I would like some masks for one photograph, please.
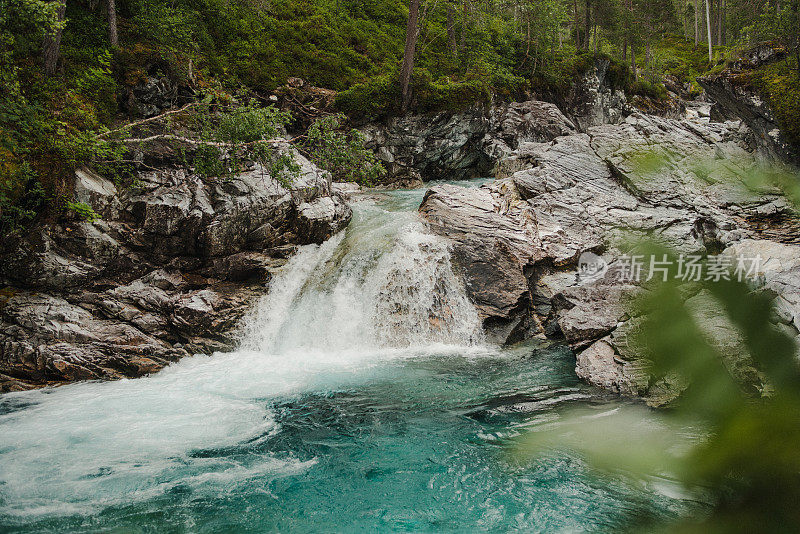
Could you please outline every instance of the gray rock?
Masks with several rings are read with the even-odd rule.
[[[155,116],[167,109],[174,107],[177,103],[179,90],[178,85],[171,77],[161,72],[157,72],[158,66],[153,65],[147,70],[153,70],[153,74],[146,77],[128,91],[128,97],[124,103],[124,107],[131,113],[136,116],[147,118]]]
[[[653,381],[640,355],[627,345],[627,333],[640,319],[630,317],[630,299],[641,291],[637,282],[620,280],[621,258],[638,238],[649,237],[683,254],[716,253],[764,233],[759,221],[764,217],[791,218],[792,210],[783,197],[771,191],[753,192],[746,187],[747,176],[763,164],[749,142],[750,132],[737,123],[710,123],[704,120],[682,121],[633,113],[618,124],[604,124],[546,142],[522,142],[499,165],[501,178],[476,190],[443,185],[431,188],[419,210],[435,232],[452,240],[454,258],[491,337],[508,343],[530,335],[562,336],[577,352],[577,373],[588,382],[627,395],[643,396],[654,406],[671,402],[684,386],[674,377]],[[779,313],[785,326],[796,324],[799,280],[789,259],[797,250],[779,248],[795,245],[774,245],[763,252],[780,258],[780,275],[771,273],[772,290],[786,296]],[[718,341],[722,354],[741,354],[742,346],[733,329],[715,316],[706,296],[696,295],[689,300],[704,329]],[[598,279],[581,279],[577,271],[578,258],[587,251],[601,254],[609,269]],[[734,357],[724,362],[743,383],[756,384],[760,381],[749,360]],[[784,233],[786,240],[794,239],[791,232]]]
[[[102,217],[113,219],[118,217],[121,207],[116,186],[112,181],[108,180],[88,169],[83,168],[76,171],[75,176],[75,182],[73,196],[75,201],[85,203],[93,208],[96,213]]]
[[[136,188],[118,192],[112,182],[85,168],[76,173],[75,198],[90,205],[103,220],[36,226],[10,246],[0,258],[0,281],[8,285],[0,299],[0,392],[83,379],[131,377],[154,372],[188,354],[229,349],[234,341],[232,330],[255,297],[263,293],[272,273],[299,244],[319,243],[347,226],[352,212],[340,195],[332,190],[330,177],[297,153],[301,176],[287,189],[258,166],[228,179],[202,179],[183,168],[165,167],[140,173]]]
[[[482,318],[489,339],[499,342],[511,342],[524,338],[530,326],[530,309],[532,298],[524,271],[527,266],[532,266],[538,254],[532,220],[526,219],[526,212],[513,208],[503,211],[499,197],[490,188],[468,189],[456,186],[442,185],[429,189],[420,207],[420,212],[434,232],[453,240],[453,261],[463,276],[467,292]]]
[[[550,141],[556,137],[574,132],[576,127],[551,103],[532,100],[496,105],[486,109],[482,106],[475,106],[465,111],[405,116],[391,119],[386,123],[373,124],[362,128],[368,146],[374,149],[378,158],[387,169],[387,183],[397,185],[412,185],[421,181],[440,179],[463,179],[490,175],[496,161],[508,155],[523,142]]]
[[[786,52],[776,50],[769,46],[761,46],[753,49],[746,58],[733,65],[730,69],[714,75],[696,79],[713,103],[712,118],[719,120],[742,120],[756,135],[752,138],[765,156],[772,159],[800,163],[800,147],[793,145],[780,129],[770,105],[760,94],[747,84],[739,81],[737,75],[743,71],[773,60]]]
[[[493,164],[482,150],[483,139],[489,127],[489,120],[482,106],[477,106],[461,112],[447,112],[418,115],[413,114],[391,118],[385,123],[372,124],[361,128],[368,147],[374,149],[387,170],[386,184],[408,185],[420,179],[425,181],[444,178],[459,179],[489,175]]]
[[[570,118],[579,131],[585,132],[592,127],[605,124],[616,124],[622,121],[633,109],[628,103],[624,92],[615,86],[608,72],[610,64],[608,60],[600,59],[582,76],[573,84],[566,95],[556,94],[543,95],[545,99],[556,103],[566,116]]]

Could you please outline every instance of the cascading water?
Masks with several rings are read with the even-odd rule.
[[[243,350],[279,355],[299,351],[369,351],[392,348],[427,347],[434,343],[462,345],[475,345],[482,340],[480,321],[451,268],[447,244],[441,239],[426,233],[419,222],[402,223],[394,235],[387,235],[385,226],[373,234],[364,228],[375,223],[376,216],[357,221],[346,235],[336,237],[320,246],[308,246],[293,257],[252,314],[244,320],[241,346]]]
[[[424,190],[391,192],[382,199],[357,202],[350,228],[322,245],[303,247],[272,281],[269,292],[242,322],[240,349],[232,353],[190,357],[148,378],[104,383],[85,383],[0,397],[0,530],[65,532],[121,530],[216,532],[399,530],[420,531],[498,529],[569,531],[609,528],[638,513],[674,516],[689,506],[668,488],[644,487],[618,480],[595,480],[580,463],[564,455],[526,466],[511,462],[502,451],[506,440],[529,428],[558,421],[557,406],[582,402],[602,412],[617,407],[574,379],[572,353],[560,347],[501,349],[483,344],[479,320],[453,271],[446,243],[427,233],[415,213]]]

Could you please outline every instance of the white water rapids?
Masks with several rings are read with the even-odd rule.
[[[101,383],[93,382],[4,396],[0,402],[0,515],[20,518],[95,512],[106,507],[150,499],[178,484],[211,496],[237,481],[270,473],[289,474],[305,469],[315,461],[258,457],[247,461],[191,455],[192,451],[223,448],[280,432],[266,399],[312,389],[327,390],[380,374],[382,361],[431,354],[484,354],[492,349],[482,348],[479,319],[452,270],[447,244],[425,231],[414,210],[390,211],[366,200],[356,205],[354,219],[348,230],[325,243],[303,247],[271,282],[269,292],[242,323],[240,348],[233,353],[190,357],[148,378]],[[417,192],[408,207],[419,201]]]

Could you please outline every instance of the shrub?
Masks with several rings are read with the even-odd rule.
[[[28,222],[35,218],[44,205],[45,199],[45,193],[37,176],[28,163],[24,163],[9,172],[4,172],[0,181],[0,236],[5,236],[23,226]]]
[[[78,202],[66,201],[66,209],[70,212],[74,213],[80,220],[91,222],[100,218],[100,216],[95,212],[91,206],[83,202]]]
[[[788,140],[796,146],[800,146],[800,78],[788,60],[784,60],[766,65],[739,75],[738,81],[756,89],[769,104],[777,121]]]
[[[363,135],[358,130],[343,131],[342,126],[345,120],[344,115],[335,115],[319,119],[314,122],[306,134],[306,139],[301,146],[301,150],[316,164],[321,168],[330,172],[336,181],[352,181],[367,186],[373,185],[385,174],[385,170],[372,151],[365,148]]]
[[[631,95],[638,95],[648,97],[657,100],[662,100],[668,98],[668,94],[666,89],[662,83],[654,83],[647,80],[641,79],[638,81],[634,82],[629,86],[628,90]]]
[[[334,102],[334,107],[338,110],[357,120],[376,120],[396,109],[400,98],[399,72],[373,78],[367,82],[356,84],[349,88],[338,93]]]

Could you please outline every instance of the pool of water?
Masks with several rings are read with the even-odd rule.
[[[447,244],[428,234],[415,213],[424,189],[383,193],[355,203],[353,221],[345,233],[320,246],[305,246],[273,281],[269,292],[242,323],[240,349],[228,354],[196,355],[144,379],[88,383],[0,396],[0,532],[325,532],[518,530],[540,532],[613,531],[636,522],[674,518],[690,512],[698,506],[667,479],[626,474],[598,475],[569,450],[557,450],[542,458],[528,459],[517,454],[517,436],[558,425],[566,413],[577,405],[598,415],[619,410],[623,402],[577,381],[573,354],[563,346],[532,343],[505,349],[485,344],[480,333],[479,322],[450,266]],[[643,411],[642,426],[658,424]]]

